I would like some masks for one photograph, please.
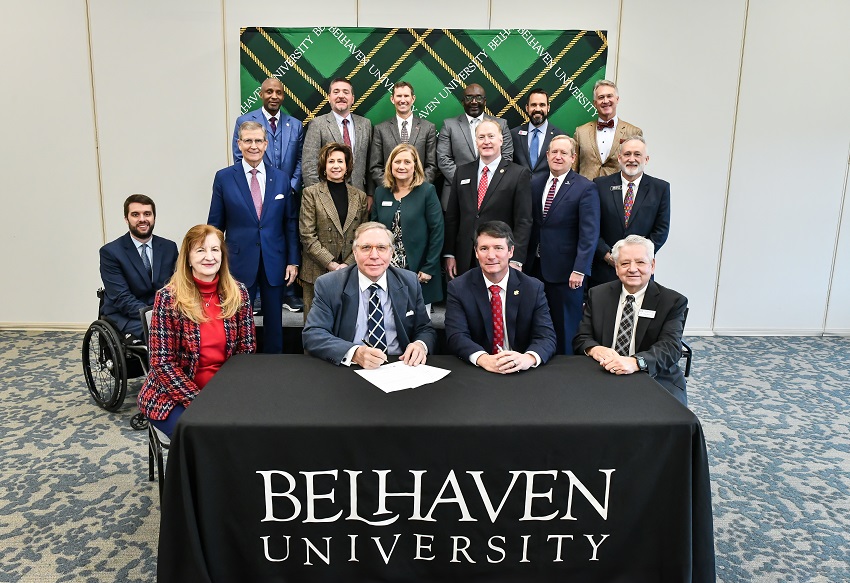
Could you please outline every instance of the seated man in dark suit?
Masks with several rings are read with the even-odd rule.
[[[654,378],[679,401],[687,406],[685,378],[678,365],[681,354],[682,339],[687,299],[677,292],[663,287],[650,279],[655,269],[654,249],[651,241],[638,235],[631,235],[614,245],[612,251],[619,281],[610,282],[590,289],[583,319],[573,343],[575,354],[583,353],[595,359],[600,365],[613,374],[622,375],[645,372]]]
[[[124,201],[124,217],[130,231],[100,248],[100,272],[105,291],[101,316],[112,322],[123,336],[125,342],[131,344],[141,344],[142,330],[139,310],[153,304],[156,291],[163,287],[174,272],[177,258],[177,247],[173,241],[153,235],[156,216],[155,202],[146,195],[133,194]]]
[[[476,253],[480,268],[470,270],[449,282],[445,321],[446,337],[449,350],[458,356],[489,371],[503,374],[516,372],[538,366],[551,358],[556,348],[556,336],[545,295],[543,283],[509,266],[514,250],[513,235],[508,225],[500,221],[492,221],[480,225],[476,231]]]
[[[315,295],[302,333],[303,346],[311,355],[334,363],[349,366],[353,363],[367,369],[377,368],[386,361],[388,355],[400,356],[400,360],[411,366],[425,363],[427,354],[435,349],[436,335],[425,308],[420,284],[414,272],[390,266],[393,235],[382,223],[368,222],[360,225],[355,232],[353,247],[356,265],[322,275],[315,282]]]

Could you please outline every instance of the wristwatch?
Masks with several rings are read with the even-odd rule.
[[[648,370],[648,366],[644,357],[640,356],[635,356],[636,362],[637,360],[638,367],[641,372],[647,372]]]

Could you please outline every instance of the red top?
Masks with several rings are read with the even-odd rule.
[[[195,278],[194,280],[200,292],[202,301],[202,307],[208,320],[199,324],[200,334],[200,347],[199,362],[194,381],[199,389],[204,387],[220,368],[226,358],[225,348],[226,342],[224,323],[220,317],[221,313],[220,298],[217,292],[219,279],[217,275],[214,280],[210,282],[201,281]]]

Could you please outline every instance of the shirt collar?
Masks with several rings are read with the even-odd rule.
[[[467,114],[465,114],[468,122],[468,125],[471,125],[473,120],[478,120],[480,124],[484,119],[484,115],[483,113],[477,117],[472,117]]]
[[[615,131],[618,123],[618,117],[615,115],[612,119],[614,123],[612,129]],[[600,121],[598,117],[597,119],[598,123]],[[606,122],[601,122],[604,123],[608,123]]]
[[[351,126],[353,126],[353,120],[350,111],[347,116],[343,117],[334,111],[332,111],[333,114],[335,118],[338,125],[342,125],[342,121],[345,119],[349,120],[350,127]]]
[[[250,174],[250,171],[253,169],[250,164],[246,162],[244,158],[240,161],[242,162],[243,170],[246,175]],[[264,162],[262,159],[256,168],[260,176],[265,174]]]
[[[625,302],[627,296],[630,295],[634,296],[637,303],[641,303],[648,287],[648,282],[647,285],[642,288],[633,294],[629,294],[629,293],[621,283],[620,303]]]
[[[479,163],[478,174],[482,173],[484,166],[488,167],[490,175],[492,175],[501,163],[502,157],[500,154],[498,157],[488,164],[485,164],[479,157]]]
[[[271,119],[272,117],[276,117],[279,122],[281,118],[281,112],[279,111],[275,114],[273,115],[267,111],[263,106],[261,109],[267,121]]]
[[[148,241],[144,242],[144,243],[138,240],[131,234],[131,239],[133,242],[137,250],[138,251],[141,247],[144,244],[148,245],[148,248],[152,248],[152,235],[151,237]]]
[[[620,175],[622,180],[622,186],[624,195],[630,182],[634,183],[635,193],[636,193],[639,186],[640,182],[644,175],[643,172],[639,177],[635,179],[631,179],[624,176],[621,171]]]
[[[533,133],[534,129],[540,129],[541,135],[545,135],[548,128],[548,118],[539,126],[534,126],[533,123],[529,122],[529,134]]]
[[[358,278],[359,288],[361,292],[367,290],[373,283],[377,283],[380,288],[387,292],[387,272],[385,271],[381,276],[378,281],[374,282],[358,270]]]
[[[507,286],[510,275],[510,267],[507,272],[503,278],[499,282],[495,283],[491,282],[484,274],[483,270],[481,271],[481,275],[484,280],[486,289],[490,289],[488,288],[493,285],[498,285],[502,291],[507,292]]]

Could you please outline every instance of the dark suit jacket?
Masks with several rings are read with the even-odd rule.
[[[543,279],[549,283],[567,283],[573,270],[589,276],[596,243],[599,235],[599,200],[596,187],[591,181],[571,170],[561,177],[557,193],[545,219],[542,214],[544,192],[548,190],[548,174],[533,179],[531,192],[533,212],[533,223],[528,256],[522,270],[529,272],[539,260]],[[536,257],[538,246],[540,257]]]
[[[445,119],[437,139],[437,164],[444,177],[444,186],[441,195],[441,202],[444,207],[447,203],[453,179],[458,167],[478,159],[479,156],[475,141],[472,136],[466,114],[462,114],[456,117]],[[505,120],[484,114],[483,120],[497,122],[502,130],[503,141],[501,151],[502,158],[511,162],[513,156],[513,148],[510,130]]]
[[[600,231],[593,263],[593,279],[596,284],[617,280],[616,270],[605,262],[604,258],[616,242],[632,234],[640,235],[652,240],[656,254],[668,239],[670,222],[670,185],[666,181],[644,174],[635,197],[628,227],[623,226],[625,218],[623,204],[622,176],[619,172],[609,176],[599,177],[594,180],[599,192],[601,214],[600,221]]]
[[[348,350],[361,342],[354,339],[360,300],[357,265],[320,276],[315,283],[315,296],[302,333],[303,346],[311,355],[339,365]],[[404,350],[411,341],[421,340],[427,345],[429,354],[433,354],[436,342],[436,333],[432,326],[423,301],[421,290],[415,274],[410,271],[389,267],[387,271],[388,292],[392,303],[400,350]]]
[[[642,305],[642,310],[655,310],[655,317],[638,317],[635,338],[636,355],[644,357],[648,366],[648,373],[683,404],[687,405],[686,384],[684,375],[678,365],[681,354],[681,347],[687,298],[677,292],[650,281]],[[616,316],[622,285],[619,281],[604,284],[590,289],[584,312],[584,316],[572,345],[576,354],[581,354],[596,346],[612,347]]]
[[[386,163],[392,150],[402,142],[397,122],[397,118],[394,114],[393,117],[375,126],[373,130],[370,152],[370,173],[375,188],[383,186],[384,172]],[[409,143],[416,148],[421,162],[423,166],[426,182],[433,183],[435,179],[437,170],[436,157],[436,129],[433,123],[414,115],[410,118],[409,137]]]
[[[294,196],[291,191],[289,176],[266,164],[266,185],[261,217],[257,217],[243,165],[242,161],[219,171],[215,174],[208,223],[225,232],[232,276],[247,287],[253,286],[258,275],[261,250],[266,276],[271,286],[284,286],[286,265],[300,265],[300,254],[298,246],[298,214]]]
[[[280,111],[278,115],[277,132],[273,132],[261,108],[249,112],[237,118],[232,139],[234,162],[241,161],[242,155],[237,144],[239,127],[246,121],[253,121],[261,124],[265,127],[268,144],[264,157],[264,164],[274,166],[289,176],[291,189],[296,192],[300,189],[302,173],[301,164],[301,157],[304,135],[302,122]]]
[[[537,162],[532,169],[530,162],[530,155],[528,143],[529,138],[528,134],[533,128],[531,123],[527,123],[510,130],[514,149],[513,161],[522,166],[529,168],[532,174],[532,178],[542,175],[546,178],[549,174],[549,170],[546,153],[553,136],[566,134],[565,132],[549,123],[546,134],[541,136],[543,141]],[[520,131],[526,132],[523,136]]]
[[[488,354],[492,352],[493,334],[492,315],[488,290],[481,269],[473,269],[449,282],[445,316],[446,337],[448,349],[462,359],[468,361],[471,355],[482,350]],[[505,305],[505,316],[509,347],[518,352],[535,351],[545,364],[556,351],[556,336],[545,295],[543,283],[512,268],[510,268]]]
[[[445,216],[445,238],[443,255],[453,255],[456,259],[458,275],[473,267],[471,263],[475,244],[475,233],[478,226],[488,221],[499,220],[508,224],[513,231],[515,246],[513,260],[521,263],[525,260],[532,223],[532,218],[529,170],[502,158],[497,170],[493,172],[480,210],[477,206],[478,170],[478,160],[459,167],[455,174]]]
[[[344,143],[343,137],[332,111],[324,115],[319,116],[309,123],[305,134],[302,155],[302,174],[304,188],[319,182],[318,167],[319,154],[321,147],[330,142]],[[351,118],[354,125],[354,135],[353,168],[349,181],[354,186],[371,196],[374,188],[368,169],[370,161],[370,147],[372,135],[372,125],[368,119],[352,113]]]
[[[142,327],[139,313],[140,309],[153,304],[156,292],[165,285],[174,272],[178,251],[175,243],[167,239],[154,235],[149,243],[152,248],[152,279],[147,273],[129,232],[100,248],[100,272],[105,291],[101,316],[106,317],[117,326],[122,333],[132,333],[138,337],[142,336]]]

